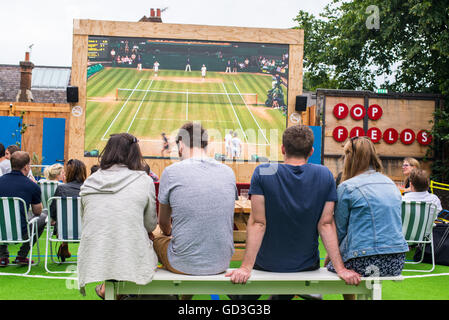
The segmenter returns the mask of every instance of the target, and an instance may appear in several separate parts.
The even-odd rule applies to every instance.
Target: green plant
[[[437,110],[434,114],[434,121],[430,121],[433,125],[431,132],[432,138],[434,142],[432,146],[428,149],[428,156],[431,152],[435,159],[432,165],[432,179],[441,182],[449,182],[449,110],[448,103],[446,103],[445,107]]]
[[[41,165],[44,158],[44,157],[38,155],[37,153],[33,152],[31,159],[31,164],[34,165]],[[33,167],[32,170],[33,176],[37,177],[38,176],[42,176],[42,171],[40,167]]]

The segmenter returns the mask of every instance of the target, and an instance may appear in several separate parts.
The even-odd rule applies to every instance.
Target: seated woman
[[[369,138],[363,137],[353,137],[344,147],[344,165],[341,184],[337,188],[338,202],[335,211],[335,220],[342,259],[346,268],[353,270],[363,276],[397,276],[401,274],[405,260],[405,253],[409,249],[402,232],[401,211],[402,198],[399,190],[391,179],[381,173],[382,167],[381,162],[377,155],[373,144]],[[331,262],[326,258],[325,264],[329,271],[336,272]]]
[[[413,169],[419,169],[420,165],[419,161],[414,158],[408,157],[403,160],[402,171],[405,177],[404,184],[404,193],[410,192],[411,191],[410,186],[410,174]]]
[[[53,196],[56,197],[78,197],[80,192],[80,187],[84,182],[87,176],[86,165],[81,161],[76,159],[72,159],[67,162],[67,166],[65,174],[65,179],[66,183],[61,184],[57,187]],[[68,247],[68,242],[63,242],[60,246],[58,250],[57,256],[64,262],[66,258],[71,257]],[[52,224],[54,227],[54,233],[57,234],[56,215],[56,202],[52,202],[50,209],[50,216],[52,220]],[[51,169],[50,172],[51,175]]]
[[[438,214],[443,210],[440,199],[434,194],[428,192],[429,187],[430,183],[429,176],[424,170],[420,169],[413,169],[409,175],[410,181],[410,187],[411,191],[403,195],[403,200],[408,201],[418,201],[429,202],[435,205]]]
[[[112,134],[100,156],[100,169],[92,175],[88,177],[81,188],[82,208],[82,226],[83,230],[78,253],[78,261],[79,283],[81,293],[85,295],[85,287],[87,283],[109,280],[131,281],[139,285],[145,285],[151,281],[157,266],[157,257],[153,247],[153,243],[149,235],[157,226],[155,187],[152,179],[143,171],[144,165],[138,141],[134,136],[126,133]],[[96,292],[99,297],[104,299],[105,292],[104,283],[96,286]]]
[[[64,181],[64,166],[61,164],[57,163],[52,165],[45,168],[44,171],[44,175],[45,179],[39,181],[56,181],[60,182]]]

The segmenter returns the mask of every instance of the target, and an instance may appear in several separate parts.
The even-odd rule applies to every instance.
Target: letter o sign
[[[416,139],[420,145],[424,145],[425,146],[430,144],[432,140],[432,136],[431,135],[428,131],[424,130],[422,130],[418,132]]]
[[[342,103],[338,103],[338,104],[334,106],[333,112],[334,116],[338,119],[343,119],[348,116],[349,110],[349,109],[346,104]]]
[[[415,133],[410,129],[404,129],[401,133],[400,135],[400,139],[403,144],[408,145],[412,144],[414,142],[415,138]]]
[[[375,121],[380,119],[383,113],[383,112],[382,108],[378,105],[376,104],[372,104],[374,105],[370,105],[368,109],[368,118]]]
[[[351,109],[350,114],[351,112],[351,117],[355,120],[362,120],[365,116],[366,112],[365,107],[359,104],[355,104]]]
[[[338,142],[342,142],[346,140],[348,136],[348,131],[345,127],[341,126],[337,127],[333,130],[333,135],[334,139]]]
[[[381,140],[382,136],[382,134],[381,130],[375,127],[368,129],[367,134],[367,135],[371,140],[373,143],[377,143]]]
[[[349,134],[350,138],[356,137],[356,136],[360,137],[365,135],[364,129],[360,127],[355,127],[352,129],[351,130]]]
[[[393,128],[389,128],[385,130],[383,136],[384,141],[388,144],[393,144],[398,140],[399,136],[398,132]]]

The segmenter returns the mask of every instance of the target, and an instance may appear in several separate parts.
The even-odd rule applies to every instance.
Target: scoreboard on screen
[[[108,59],[110,54],[108,51],[109,45],[109,40],[105,38],[91,37],[89,37],[88,42],[88,59],[96,60],[101,59]]]

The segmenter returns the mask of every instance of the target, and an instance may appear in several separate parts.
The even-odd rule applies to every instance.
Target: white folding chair
[[[418,264],[423,262],[425,249],[426,245],[430,244],[431,248],[432,264],[432,268],[429,270],[405,269],[402,271],[428,272],[432,272],[435,267],[435,261],[432,229],[433,231],[434,222],[437,216],[437,207],[433,204],[428,202],[406,201],[402,201],[402,228],[405,239],[409,245],[417,244],[422,246],[422,254],[419,261],[411,262],[405,262],[408,264]]]
[[[37,235],[37,224],[38,216],[29,220],[26,213],[27,209],[26,203],[23,199],[15,197],[0,197],[0,244],[19,244],[30,243],[28,270],[24,273],[0,273],[0,275],[27,275],[30,271],[32,266],[38,265],[40,261],[39,240],[36,244],[37,252],[37,263],[32,263],[34,239],[34,236]],[[25,221],[27,229],[25,234],[23,233],[22,226],[22,221]],[[13,266],[18,264],[10,263],[9,266]],[[23,211],[22,213],[20,209],[22,205]]]
[[[53,252],[51,242],[64,242],[79,243],[81,238],[81,197],[51,197],[48,201],[49,208],[53,201],[54,201],[56,205],[56,215],[57,237],[53,239],[54,233],[51,227],[51,218],[48,219],[47,224],[47,237],[46,242],[45,265],[46,271],[50,273],[73,273],[73,270],[69,271],[51,271],[48,267],[48,257],[50,257],[53,263],[60,264],[76,264],[77,261],[72,261],[58,262],[53,259]]]

